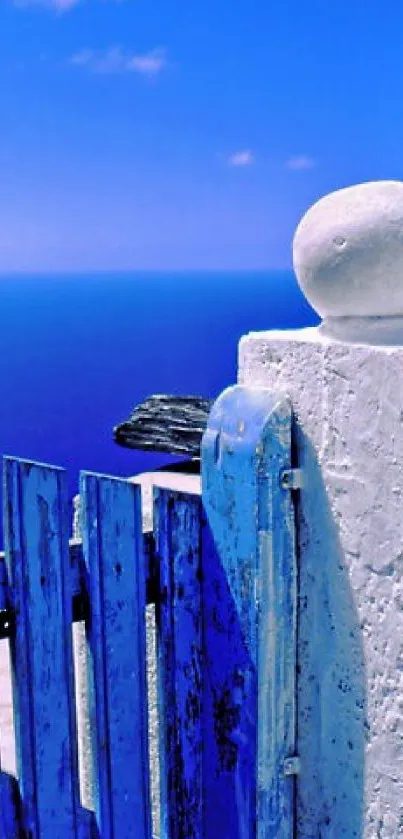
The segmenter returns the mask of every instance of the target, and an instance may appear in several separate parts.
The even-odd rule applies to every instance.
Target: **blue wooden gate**
[[[238,386],[226,390],[214,405],[202,444],[202,495],[155,489],[153,534],[142,534],[140,488],[123,479],[82,473],[80,486],[83,514],[83,546],[69,545],[68,505],[64,470],[8,457],[4,459],[4,506],[5,556],[0,561],[0,635],[10,637],[18,780],[0,772],[0,839],[151,839],[146,673],[145,606],[154,601],[157,609],[160,740],[161,838],[170,839],[290,839],[294,834],[295,690],[296,582],[291,457],[291,407],[286,397]],[[90,665],[90,710],[93,738],[94,813],[80,803],[71,622],[85,618]]]

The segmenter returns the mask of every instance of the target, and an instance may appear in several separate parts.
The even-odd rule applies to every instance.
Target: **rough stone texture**
[[[172,396],[164,394],[152,396],[136,407],[129,419],[114,428],[114,436],[115,442],[124,447],[154,451],[158,451],[200,457],[200,448],[202,436],[207,424],[208,415],[212,406],[212,400],[197,396]]]
[[[293,248],[294,267],[301,288],[312,305],[320,315],[328,317],[355,316],[403,315],[403,181],[381,181],[361,184],[331,193],[320,200],[309,209],[298,226],[294,239]]]
[[[325,341],[314,329],[295,332],[250,334],[240,341],[239,380],[242,384],[284,389],[291,396],[296,415],[296,454],[305,474],[305,486],[297,503],[300,579],[298,738],[302,767],[298,785],[298,839],[354,839],[397,839],[403,832],[403,348],[356,346]]]

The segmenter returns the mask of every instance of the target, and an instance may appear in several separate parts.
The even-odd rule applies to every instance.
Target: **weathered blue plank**
[[[5,556],[2,551],[0,554],[0,612],[6,610],[7,606],[7,590],[8,586],[7,581],[7,571],[5,563]]]
[[[1,839],[20,839],[19,817],[20,807],[19,790],[17,780],[12,776],[6,773],[0,772],[0,835]]]
[[[290,492],[282,488],[279,477],[282,469],[290,467],[291,447],[291,408],[287,399],[262,389],[256,390],[235,386],[222,394],[213,407],[202,443],[202,477],[203,501],[210,531],[205,534],[203,552],[204,690],[205,753],[209,768],[204,773],[204,839],[275,839],[290,839],[293,835],[294,779],[285,774],[285,760],[295,754],[296,596],[296,573],[293,512]]]
[[[94,744],[95,818],[101,839],[151,839],[151,828],[149,790],[145,629],[145,569],[142,534],[140,488],[124,480],[85,473],[80,477],[83,508],[83,549],[89,577],[90,612],[89,619],[89,641],[92,681],[90,693],[90,705],[95,739]]]
[[[68,544],[68,510],[65,475],[63,470],[8,458],[4,459],[5,543],[10,597],[15,616],[15,632],[11,641],[17,764],[22,803],[21,828],[33,839],[71,839],[77,835],[78,777],[75,720],[71,628],[71,597]]]
[[[162,836],[171,839],[203,839],[202,766],[202,614],[201,591],[201,497],[160,489],[155,491],[154,522],[157,554],[159,558],[159,577],[157,607],[160,717],[161,813]]]

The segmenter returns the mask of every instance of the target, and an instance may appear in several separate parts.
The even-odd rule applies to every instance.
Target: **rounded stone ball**
[[[293,244],[293,256],[294,268],[300,287],[313,308],[323,317],[368,316],[384,316],[403,315],[403,181],[380,181],[364,183],[337,191],[327,195],[312,206],[302,219],[296,231]]]

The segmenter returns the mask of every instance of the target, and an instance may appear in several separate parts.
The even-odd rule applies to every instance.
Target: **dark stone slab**
[[[200,448],[202,436],[206,427],[209,413],[213,404],[213,400],[197,396],[182,396],[156,395],[149,398],[137,406],[128,420],[116,426],[113,432],[115,442],[123,447],[195,457],[200,457]]]

